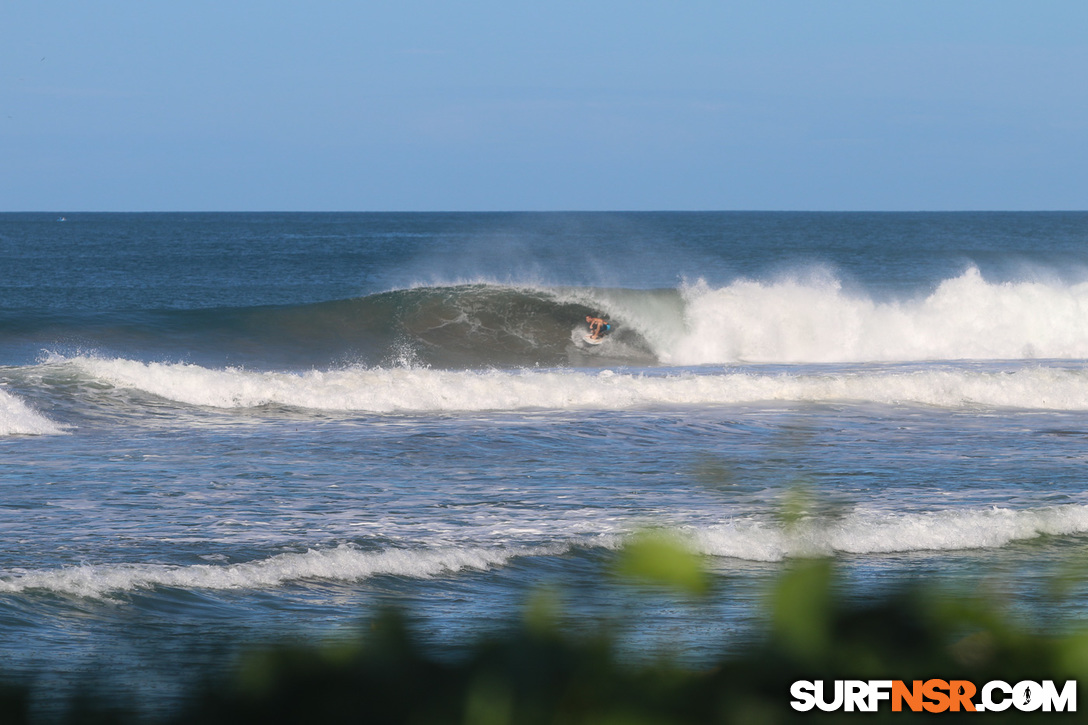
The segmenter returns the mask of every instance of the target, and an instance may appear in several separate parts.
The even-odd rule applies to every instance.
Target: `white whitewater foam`
[[[841,553],[862,554],[927,551],[944,551],[1002,547],[1014,541],[1031,539],[1041,535],[1064,535],[1088,532],[1088,506],[1068,505],[1027,510],[992,509],[902,514],[894,513],[858,512],[834,519],[804,519],[789,527],[757,521],[744,521],[713,526],[685,533],[694,550],[709,555],[759,561],[780,561],[787,558],[828,556]]]
[[[559,554],[566,548],[553,547],[493,549],[477,548],[446,548],[422,550],[390,549],[378,552],[369,552],[343,545],[332,549],[282,554],[264,560],[228,565],[204,565],[178,566],[151,564],[82,565],[58,569],[10,573],[0,578],[0,592],[15,593],[36,589],[75,596],[102,597],[113,593],[160,587],[188,589],[236,590],[268,589],[307,579],[350,582],[386,575],[426,578],[464,570],[483,570],[502,565],[516,556]]]
[[[270,589],[305,580],[355,582],[382,575],[428,578],[468,570],[480,571],[506,565],[513,558],[525,556],[561,556],[574,546],[620,548],[627,536],[609,533],[550,546],[489,548],[479,547],[449,547],[363,551],[347,544],[330,549],[276,555],[266,559],[230,565],[199,564],[187,566],[133,563],[71,566],[58,569],[9,572],[0,577],[0,593],[19,593],[31,590],[43,590],[66,595],[99,598],[117,593],[163,587],[186,589],[231,590]],[[1088,506],[1070,505],[1027,510],[993,509],[900,514],[861,511],[836,519],[804,519],[790,527],[764,521],[746,520],[700,527],[681,527],[678,533],[694,551],[711,556],[766,562],[841,554],[875,554],[996,548],[1043,535],[1068,535],[1088,532]]]
[[[857,362],[986,359],[1088,358],[1088,283],[1069,285],[1053,282],[988,283],[974,267],[959,276],[942,282],[928,297],[916,300],[879,303],[867,297],[845,293],[839,281],[830,277],[772,282],[740,280],[722,288],[712,288],[700,281],[681,290],[686,303],[682,328],[671,332],[658,329],[648,321],[646,338],[655,344],[661,361],[679,365],[724,364],[738,361],[761,362]]]
[[[63,432],[62,427],[33,410],[17,397],[0,389],[0,436],[19,435],[43,435],[58,434]]]
[[[709,374],[679,373],[656,375],[617,373],[609,370],[593,373],[574,371],[442,371],[427,369],[348,369],[299,373],[259,372],[236,369],[210,369],[190,364],[147,363],[129,360],[81,357],[47,363],[74,366],[81,374],[117,387],[143,391],[180,403],[226,409],[276,405],[325,410],[377,413],[467,411],[500,411],[530,409],[632,409],[654,406],[736,404],[772,401],[848,401],[954,407],[973,406],[1088,411],[1088,370],[1058,367],[1026,367],[1007,372],[989,372],[958,368],[891,371],[832,372],[817,374],[725,372]]]

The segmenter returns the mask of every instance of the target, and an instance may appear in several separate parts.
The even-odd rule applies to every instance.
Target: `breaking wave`
[[[515,558],[529,556],[563,556],[577,548],[620,548],[627,538],[625,534],[609,534],[541,546],[412,548],[365,551],[352,545],[282,554],[243,563],[182,565],[131,563],[69,566],[55,569],[7,572],[0,577],[0,594],[40,590],[72,596],[99,598],[125,592],[158,588],[225,590],[262,590],[312,581],[356,582],[383,575],[424,578],[503,567]],[[715,525],[679,528],[675,532],[697,553],[718,558],[765,562],[840,555],[932,552],[996,548],[1042,536],[1076,535],[1088,532],[1088,506],[1070,505],[1024,510],[999,508],[912,513],[856,512],[840,518],[807,518],[788,526],[761,519],[743,519]]]
[[[547,366],[605,367],[619,363],[645,365],[706,365],[744,363],[896,362],[946,360],[1088,359],[1088,284],[1056,281],[987,282],[975,267],[914,298],[880,300],[868,293],[847,290],[838,278],[824,274],[773,280],[739,279],[718,288],[701,281],[658,290],[514,286],[481,283],[404,289],[353,299],[289,306],[151,311],[110,315],[0,317],[0,341],[22,349],[94,350],[100,355],[146,359],[183,358],[203,364],[277,368],[321,367],[352,362],[373,367],[412,364],[451,369]],[[604,345],[590,348],[577,344],[590,314],[607,316],[616,328]]]
[[[723,363],[740,360],[778,362],[845,362],[1059,358],[1088,358],[1088,283],[1070,285],[1057,282],[1010,282],[995,284],[986,282],[975,267],[958,277],[942,282],[931,294],[914,300],[882,302],[845,292],[838,280],[765,282],[739,281],[717,290],[700,282],[684,290],[685,329],[661,353],[662,359],[681,364]]]
[[[36,589],[77,596],[100,597],[112,593],[159,587],[224,590],[237,589],[265,589],[305,580],[357,581],[388,574],[424,578],[466,570],[484,570],[501,565],[516,556],[556,553],[553,549],[514,549],[454,548],[423,550],[392,549],[378,552],[363,551],[352,546],[343,545],[332,549],[280,554],[266,559],[228,565],[201,564],[188,566],[157,564],[121,564],[83,565],[50,570],[22,572],[0,577],[0,593],[15,593]]]
[[[63,428],[42,415],[33,410],[17,397],[0,389],[0,436],[21,435],[47,435],[61,433]]]
[[[838,554],[876,554],[999,548],[1015,541],[1029,540],[1044,535],[1060,536],[1088,532],[1088,506],[1068,505],[1025,510],[998,508],[965,511],[953,510],[919,513],[855,512],[840,518],[806,518],[789,527],[760,521],[743,521],[713,526],[687,533],[686,537],[694,550],[708,555],[758,561],[780,561],[788,558],[832,556]]]
[[[269,406],[369,413],[426,413],[463,411],[564,410],[623,410],[655,407],[746,404],[772,401],[907,404],[953,408],[974,407],[1064,410],[1088,410],[1088,370],[1076,366],[1018,364],[999,370],[952,364],[909,369],[899,366],[774,371],[645,370],[636,372],[570,370],[458,371],[411,368],[375,369],[358,367],[300,372],[263,372],[236,368],[214,369],[186,363],[147,363],[133,360],[86,357],[56,358],[38,367],[73,376],[86,382],[150,394],[176,403],[223,409],[242,409]]]

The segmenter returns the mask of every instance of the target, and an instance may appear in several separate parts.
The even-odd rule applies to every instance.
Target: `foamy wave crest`
[[[146,363],[120,359],[75,358],[64,362],[98,382],[142,391],[185,404],[231,409],[275,405],[324,410],[369,412],[374,413],[517,410],[522,409],[633,409],[655,406],[725,405],[777,401],[819,402],[842,401],[958,407],[970,406],[1088,411],[1088,370],[1042,366],[1021,368],[1006,372],[988,372],[959,368],[893,371],[829,372],[825,374],[708,373],[630,374],[606,370],[594,373],[571,371],[442,371],[427,369],[350,369],[288,373],[209,369],[189,364]]]
[[[686,534],[695,551],[709,555],[759,561],[780,561],[788,558],[829,556],[836,554],[870,554],[998,548],[1015,541],[1032,539],[1042,535],[1068,535],[1088,532],[1088,506],[1070,505],[1028,510],[993,509],[966,511],[948,511],[908,514],[859,512],[831,520],[819,519],[804,519],[789,527],[753,521],[747,521],[715,526]]]
[[[827,278],[817,280],[769,282],[741,280],[716,290],[701,282],[685,287],[684,327],[670,336],[661,331],[655,336],[661,360],[675,364],[719,364],[737,361],[788,362],[849,362],[981,359],[1088,358],[1088,283],[1069,285],[1053,282],[988,283],[974,267],[957,278],[946,280],[929,296],[919,300],[878,303],[869,298],[846,293],[837,279]]]
[[[0,390],[0,436],[17,435],[42,435],[57,434],[62,432],[62,427],[33,410],[17,397]]]
[[[392,549],[369,553],[346,544],[332,549],[282,554],[267,559],[230,565],[204,565],[178,566],[147,564],[84,565],[58,569],[12,573],[0,577],[0,593],[11,593],[38,590],[83,597],[103,597],[113,593],[164,587],[185,589],[248,590],[275,588],[291,582],[313,579],[347,582],[358,581],[381,575],[395,575],[418,578],[425,578],[466,570],[486,570],[518,556],[562,553],[560,548],[516,549],[450,548],[422,550]]]

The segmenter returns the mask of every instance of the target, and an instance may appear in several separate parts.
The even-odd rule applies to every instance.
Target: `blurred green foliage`
[[[704,595],[709,591],[710,578],[700,558],[692,553],[677,536],[658,530],[646,530],[631,537],[620,552],[615,568],[616,572],[620,577],[632,579],[673,590],[679,593],[698,596]]]
[[[791,709],[790,685],[797,680],[870,679],[965,679],[973,682],[1080,679],[1088,675],[1088,632],[1049,637],[1013,624],[985,599],[916,589],[897,591],[875,601],[849,604],[837,595],[835,569],[829,560],[799,560],[788,565],[768,598],[767,629],[754,645],[722,657],[712,668],[692,669],[665,659],[636,665],[623,657],[606,622],[592,634],[570,635],[560,624],[561,598],[547,589],[531,596],[523,618],[503,633],[480,640],[455,662],[435,656],[414,636],[403,612],[383,611],[350,642],[269,647],[245,655],[229,679],[203,686],[169,722],[185,725],[396,723],[416,725],[617,725],[824,722],[910,722],[934,717],[929,713],[891,712],[886,702],[878,713],[797,713]],[[701,558],[685,550],[678,540],[652,530],[636,537],[616,557],[617,576],[668,588],[696,604],[707,591],[709,578]],[[1077,718],[1078,714],[1020,713],[1013,709],[1002,713],[944,713],[941,721],[967,717],[973,722],[998,723]],[[68,714],[70,723],[131,723],[138,719],[83,703]],[[8,724],[26,721],[25,692],[10,688],[0,693]]]

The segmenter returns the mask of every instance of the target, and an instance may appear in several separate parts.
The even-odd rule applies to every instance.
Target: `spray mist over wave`
[[[608,369],[597,372],[561,370],[468,371],[351,368],[295,373],[206,368],[191,364],[146,363],[134,360],[81,357],[69,359],[58,357],[43,365],[92,383],[148,393],[177,403],[223,409],[245,409],[269,406],[381,414],[525,410],[623,410],[655,407],[725,405],[771,402],[848,402],[925,405],[950,408],[977,407],[1064,410],[1088,410],[1088,370],[1071,367],[1030,366],[998,371],[948,365],[942,368],[857,370],[798,373],[768,372],[661,372],[619,373]]]

